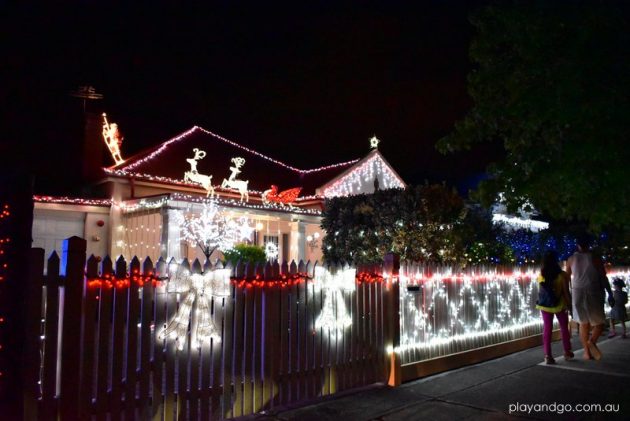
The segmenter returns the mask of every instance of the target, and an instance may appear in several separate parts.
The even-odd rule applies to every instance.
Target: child
[[[610,329],[609,338],[616,336],[614,325],[615,321],[620,321],[622,326],[622,338],[626,338],[626,330],[625,321],[628,320],[627,312],[625,307],[628,301],[628,294],[622,289],[626,286],[623,278],[617,278],[613,281],[614,289],[614,305],[611,309],[610,316]]]

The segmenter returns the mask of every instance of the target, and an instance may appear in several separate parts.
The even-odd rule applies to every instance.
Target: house
[[[326,198],[372,192],[376,189],[405,188],[405,183],[378,150],[376,138],[371,139],[371,151],[362,158],[310,169],[300,169],[196,125],[189,130],[138,154],[122,160],[113,137],[104,129],[100,139],[95,136],[86,136],[87,141],[107,145],[117,163],[109,167],[102,167],[93,182],[103,199],[34,196],[33,246],[45,248],[47,254],[55,250],[59,253],[62,240],[73,235],[85,238],[88,243],[88,254],[131,257],[136,256],[187,258],[191,259],[205,257],[202,249],[185,240],[182,234],[182,220],[199,216],[210,203],[217,204],[221,214],[233,221],[246,221],[252,232],[241,241],[276,249],[278,260],[320,260],[322,256],[320,245],[324,234],[320,229],[321,213]],[[93,131],[100,125],[93,121],[85,125]],[[84,149],[96,153],[93,145]]]

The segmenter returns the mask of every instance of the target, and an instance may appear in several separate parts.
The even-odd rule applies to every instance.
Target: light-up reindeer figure
[[[118,165],[124,162],[120,154],[120,147],[122,143],[123,139],[118,129],[118,125],[114,123],[109,124],[105,113],[102,114],[104,120],[102,134],[105,142],[115,162],[115,165]]]
[[[208,175],[200,174],[197,169],[198,161],[206,156],[206,152],[198,149],[199,148],[194,148],[193,151],[195,155],[191,158],[185,159],[190,165],[192,170],[185,172],[184,177],[184,182],[192,182],[201,185],[207,192],[207,196],[211,195],[211,197],[214,197],[214,188],[211,183],[212,175]]]
[[[248,180],[237,180],[236,177],[240,172],[240,168],[245,164],[245,159],[243,158],[238,157],[230,159],[234,166],[235,167],[230,167],[231,173],[230,177],[227,179],[223,179],[221,186],[223,188],[232,188],[238,190],[240,194],[240,200],[243,201],[243,200],[248,201]]]

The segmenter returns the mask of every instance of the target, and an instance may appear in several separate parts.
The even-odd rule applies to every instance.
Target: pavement
[[[557,365],[544,365],[542,346],[536,347],[482,363],[465,367],[406,383],[396,388],[379,384],[353,392],[327,398],[301,406],[275,409],[266,413],[248,417],[249,420],[270,421],[298,420],[302,421],[409,420],[502,420],[506,419],[575,420],[630,420],[630,338],[624,339],[618,335],[610,340],[604,336],[597,343],[603,355],[601,360],[584,360],[580,343],[574,333],[572,340],[575,358],[569,361],[564,361],[560,341],[554,342],[552,348]]]

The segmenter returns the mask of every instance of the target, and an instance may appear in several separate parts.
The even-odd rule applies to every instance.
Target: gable
[[[378,180],[378,185],[379,189],[403,188],[407,187],[402,179],[391,166],[375,148],[370,154],[325,184],[319,187],[316,191],[318,195],[326,197],[332,197],[353,195],[366,193],[369,194],[375,192],[375,180]]]

